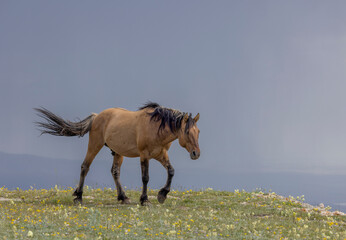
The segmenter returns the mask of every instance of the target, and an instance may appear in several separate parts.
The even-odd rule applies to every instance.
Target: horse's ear
[[[186,113],[184,116],[183,121],[186,123],[188,121],[189,115]]]
[[[199,120],[200,116],[199,112],[194,118],[195,119],[193,119],[195,123]]]

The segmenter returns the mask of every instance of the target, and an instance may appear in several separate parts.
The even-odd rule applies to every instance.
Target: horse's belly
[[[134,117],[133,113],[125,112],[120,111],[114,116],[105,129],[104,135],[106,144],[111,148],[111,150],[122,156],[131,157],[136,157],[140,156],[137,144],[137,134],[136,130],[137,124],[137,118]]]
[[[116,134],[109,136],[106,140],[106,144],[108,145],[111,150],[122,156],[129,157],[138,157],[139,153],[137,145],[135,138],[130,138],[123,136],[120,134]]]
[[[114,151],[118,154],[122,156],[129,157],[138,157],[140,156],[139,152],[137,148],[135,149],[129,149],[119,148],[115,148],[117,149],[112,151]]]

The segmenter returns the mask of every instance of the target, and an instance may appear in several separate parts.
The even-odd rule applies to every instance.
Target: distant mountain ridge
[[[64,187],[75,187],[79,181],[80,169],[83,160],[71,160],[45,157],[26,154],[16,154],[0,152],[0,187],[4,186],[10,189],[15,189],[18,187],[22,189],[27,189],[31,187],[40,188],[50,188],[56,185]],[[112,158],[108,157],[104,159],[98,157],[92,164],[84,184],[94,187],[110,187],[114,188],[115,186],[110,170],[112,165]],[[128,186],[135,188],[141,186],[141,176],[139,160],[132,159],[123,162],[121,177],[124,186]],[[164,184],[166,173],[165,169],[160,164],[152,164],[151,171],[156,172],[151,174],[151,187],[157,182],[157,187]]]
[[[198,168],[198,162],[193,169],[188,162],[182,160],[171,161],[175,169],[175,174],[172,184],[172,189],[198,189],[210,187],[220,190],[234,191],[234,189],[243,189],[251,191],[257,188],[261,188],[265,190],[271,190],[283,196],[299,196],[304,195],[307,202],[315,205],[321,203],[346,212],[346,207],[345,203],[346,195],[345,189],[346,175],[323,175],[289,172],[285,173],[279,172],[256,172],[252,170],[248,172],[242,171],[238,172],[225,169],[221,172],[210,168]],[[79,181],[80,167],[83,160],[74,160],[58,159],[22,154],[12,154],[0,152],[0,187],[4,186],[10,189],[29,189],[31,186],[35,188],[51,188],[56,185],[64,187],[75,187]],[[112,157],[99,157],[94,161],[86,178],[85,184],[94,187],[110,187],[114,189],[115,185],[110,171],[112,163]],[[123,185],[132,188],[140,188],[142,184],[140,166],[138,159],[126,159],[123,164],[121,171],[121,181]],[[150,175],[149,187],[157,189],[164,185],[167,176],[164,168],[156,161],[151,161],[149,169]]]
[[[25,189],[34,186],[38,188],[45,188],[53,186],[56,184],[64,186],[71,185],[78,175],[78,165],[81,165],[76,161],[61,159],[51,159],[43,157],[24,154],[12,154],[0,152],[0,161],[1,165],[0,172],[0,185],[9,188],[15,188],[17,187]]]

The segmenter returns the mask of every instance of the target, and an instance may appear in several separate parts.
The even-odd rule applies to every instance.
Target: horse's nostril
[[[194,150],[190,152],[190,155],[191,159],[195,160],[199,158],[199,152],[198,152]]]

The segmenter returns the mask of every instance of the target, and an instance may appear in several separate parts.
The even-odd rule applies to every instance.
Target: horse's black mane
[[[154,108],[161,107],[158,103],[152,102],[147,102],[146,104],[139,108],[139,110],[142,110],[148,108]]]
[[[167,124],[172,132],[174,133],[180,130],[181,129],[182,121],[187,113],[186,112],[182,112],[178,110],[167,108],[161,106],[157,103],[153,102],[149,102],[139,108],[139,110],[148,109],[153,109],[153,112],[147,113],[151,116],[151,120],[156,121],[161,121],[158,131],[159,132],[163,130]],[[188,115],[188,119],[186,123],[185,129],[185,133],[187,133],[189,129],[193,126],[194,122],[191,113]]]

